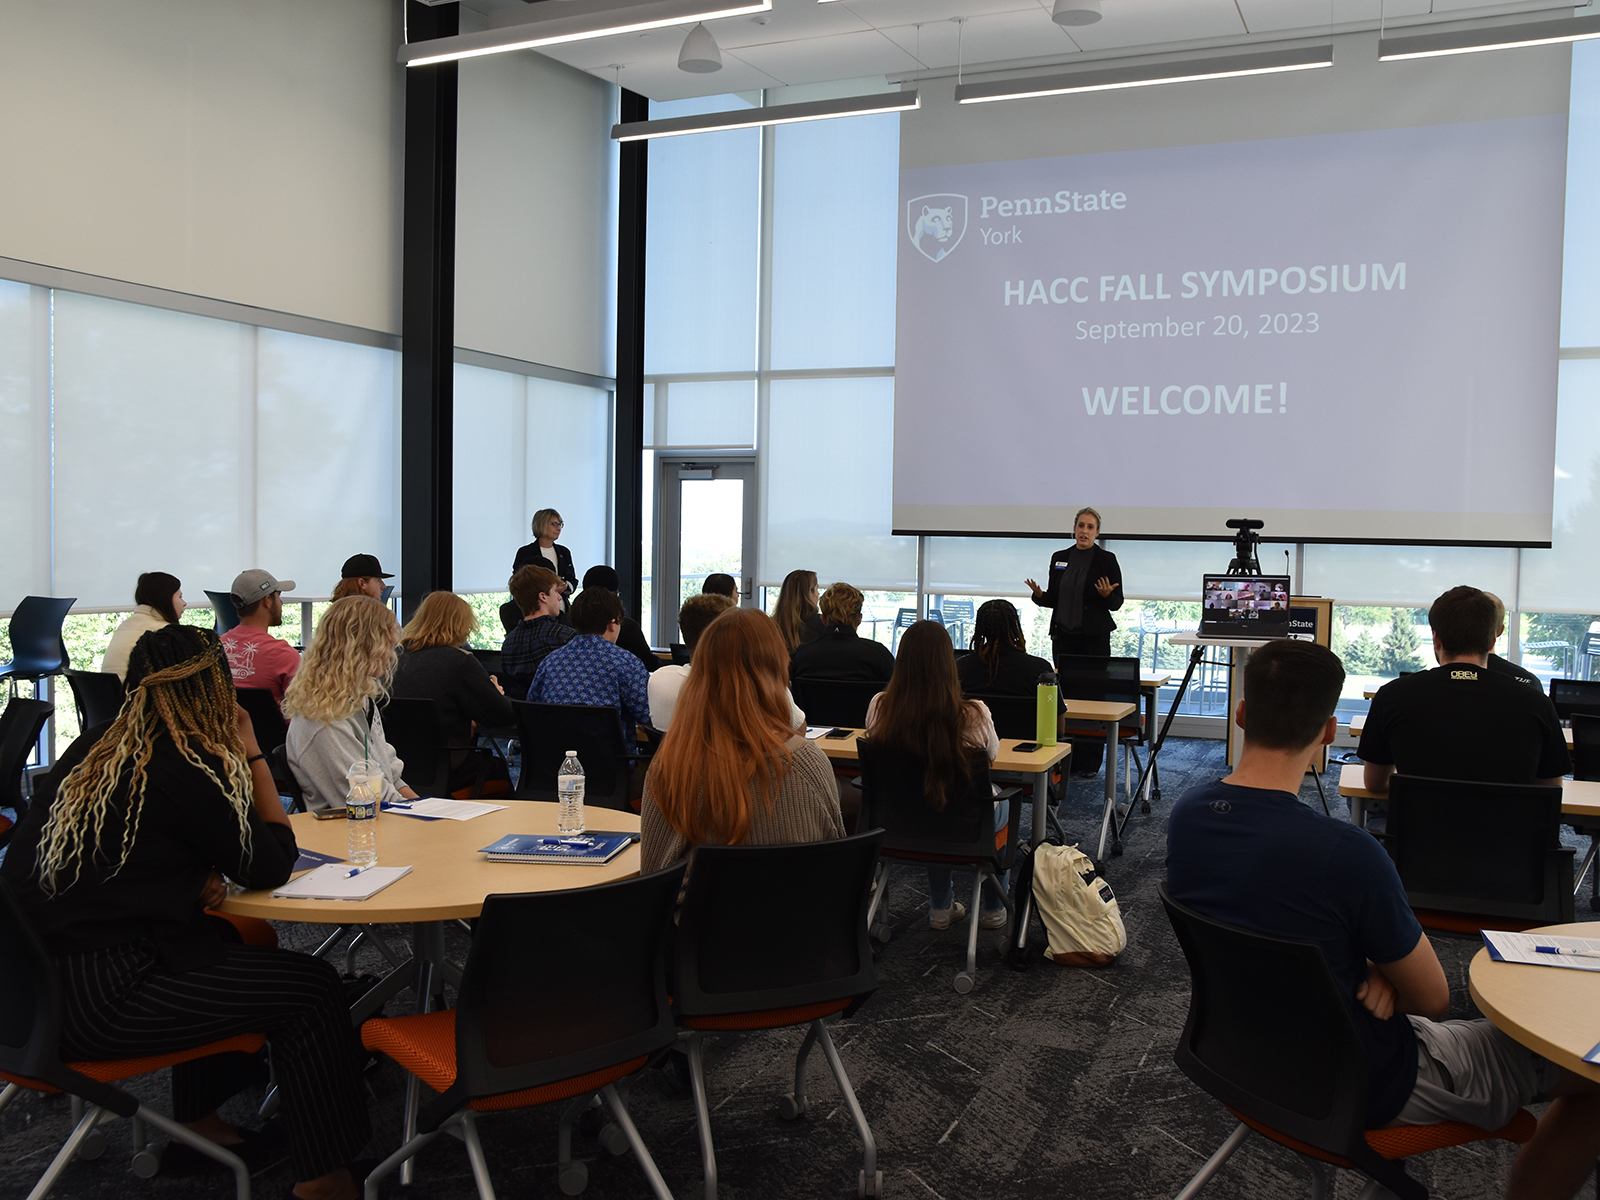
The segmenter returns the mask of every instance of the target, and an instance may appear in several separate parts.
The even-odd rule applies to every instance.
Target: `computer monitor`
[[[1290,634],[1290,577],[1273,575],[1241,576],[1207,574],[1203,577],[1202,610],[1199,632],[1201,636],[1226,636],[1270,639]]]

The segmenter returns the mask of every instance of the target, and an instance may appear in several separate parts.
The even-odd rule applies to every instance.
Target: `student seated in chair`
[[[239,574],[232,583],[230,594],[239,617],[239,624],[221,637],[235,686],[239,688],[260,688],[270,691],[274,700],[281,705],[288,685],[299,668],[301,660],[299,652],[285,641],[270,634],[269,629],[283,625],[282,592],[294,590],[295,581],[281,581],[265,570],[251,569]]]
[[[712,620],[697,644],[693,669],[684,681],[671,728],[654,757],[645,783],[641,812],[641,870],[647,874],[685,858],[696,845],[766,845],[822,841],[846,836],[831,764],[819,747],[804,737],[803,722],[795,723],[785,687],[788,664],[787,648],[774,622],[759,610],[731,608]]]
[[[1168,830],[1167,886],[1174,899],[1209,918],[1274,936],[1320,943],[1349,1003],[1370,1055],[1369,1128],[1461,1121],[1490,1131],[1504,1126],[1521,1106],[1548,1098],[1554,1101],[1517,1157],[1507,1194],[1512,1197],[1570,1197],[1580,1188],[1600,1151],[1600,1087],[1543,1059],[1482,1019],[1441,1021],[1449,1006],[1449,985],[1430,944],[1412,913],[1395,867],[1377,841],[1357,826],[1324,816],[1299,800],[1298,791],[1311,759],[1338,734],[1334,710],[1344,682],[1344,669],[1330,650],[1312,643],[1279,639],[1255,651],[1246,662],[1243,699],[1233,717],[1244,733],[1243,752],[1231,776],[1185,792],[1173,809]]]
[[[862,592],[848,583],[836,582],[820,597],[820,614],[826,631],[819,637],[801,645],[792,652],[790,677],[837,681],[888,682],[894,671],[894,656],[887,648],[873,640],[860,638],[856,632],[862,620],[864,597]]]
[[[691,656],[706,628],[720,615],[735,605],[732,598],[718,593],[706,592],[685,600],[678,615],[678,627],[685,646]],[[648,687],[649,706],[655,729],[666,731],[670,726],[677,701],[690,669],[689,665],[667,664],[650,675]]]
[[[637,621],[627,615],[623,607],[618,633],[615,642],[619,647],[635,656],[648,672],[653,672],[663,665],[663,661],[651,648]],[[620,599],[619,593],[620,583],[618,574],[614,568],[604,565],[597,565],[587,570],[583,578],[584,591],[594,588],[604,589]],[[570,609],[567,620],[572,621]]]
[[[738,596],[738,581],[732,576],[725,573],[712,573],[705,578],[702,585],[702,594],[722,596],[732,600],[737,604]]]
[[[576,635],[566,645],[548,655],[538,667],[527,697],[530,702],[618,707],[621,713],[626,749],[631,755],[636,749],[636,726],[651,724],[648,697],[648,674],[635,656],[617,644],[623,618],[622,603],[615,593],[602,586],[586,587],[571,604],[570,617]]]
[[[1501,783],[1559,785],[1571,761],[1554,707],[1547,695],[1487,666],[1498,622],[1494,599],[1474,587],[1456,587],[1437,598],[1428,612],[1438,667],[1399,678],[1383,686],[1373,699],[1358,748],[1367,790],[1386,793],[1391,773]]]
[[[507,695],[519,700],[526,699],[536,670],[545,657],[572,639],[575,630],[560,618],[563,599],[560,578],[550,569],[531,564],[520,567],[511,578],[508,585],[515,605],[522,613],[522,620],[507,633],[502,646],[501,665]]]
[[[1028,653],[1018,611],[1008,600],[994,599],[983,604],[975,614],[970,653],[957,660],[957,672],[964,695],[1014,696],[1034,700],[1040,676],[1055,669],[1049,661]],[[1064,736],[1066,725],[1066,704],[1057,691],[1058,736]]]
[[[1496,672],[1517,680],[1537,691],[1541,694],[1545,694],[1545,686],[1538,676],[1519,665],[1512,662],[1491,651],[1487,656],[1486,664],[1489,670]],[[1495,593],[1485,591],[1484,594],[1494,603],[1496,615],[1495,643],[1505,632],[1506,611],[1503,602]]]

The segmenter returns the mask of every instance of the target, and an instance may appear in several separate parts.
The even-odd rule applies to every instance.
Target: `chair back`
[[[128,1118],[138,1109],[137,1099],[110,1085],[97,1082],[67,1068],[58,1055],[62,1006],[55,966],[28,917],[5,880],[0,877],[0,1071],[62,1088]]]
[[[380,595],[380,602],[387,606],[394,592],[394,585],[384,585]]]
[[[1138,703],[1140,699],[1140,662],[1137,658],[1061,655],[1056,659],[1056,666],[1060,695],[1067,700],[1106,702]]]
[[[701,846],[694,850],[676,936],[675,1010],[679,1018],[765,1011],[845,999],[862,1000],[876,988],[876,975],[865,921],[883,833],[872,830],[851,837],[820,842],[761,846]]]
[[[1552,678],[1549,684],[1549,694],[1560,720],[1567,721],[1579,713],[1592,716],[1600,716],[1600,681],[1593,681]]]
[[[861,773],[862,803],[858,827],[884,831],[883,851],[887,854],[931,855],[968,861],[992,860],[996,857],[993,795],[986,752],[978,748],[968,751],[972,782],[962,794],[949,796],[943,809],[935,809],[927,798],[925,787],[926,764],[921,757],[878,745],[863,736],[857,743]]]
[[[1573,849],[1560,846],[1561,787],[1433,779],[1397,774],[1391,778],[1384,843],[1395,864],[1412,908],[1523,922],[1556,923],[1574,920],[1571,875]]]
[[[125,688],[122,680],[112,672],[93,672],[69,669],[65,673],[74,698],[81,731],[115,720],[125,699]]]
[[[1191,996],[1186,1022],[1173,1058],[1178,1068],[1197,1085],[1230,1109],[1307,1145],[1361,1162],[1369,1081],[1369,1058],[1352,1012],[1319,944],[1260,934],[1208,918],[1173,900],[1163,882],[1158,892],[1191,971]]]
[[[392,697],[382,706],[383,733],[405,765],[401,777],[412,790],[423,796],[450,797],[451,756],[448,750],[436,702],[430,698]]]
[[[691,654],[686,644],[674,642],[669,644],[669,649],[672,665],[687,666],[691,661]]]
[[[791,691],[796,704],[805,714],[808,724],[858,728],[865,727],[867,709],[873,696],[883,691],[888,684],[878,681],[838,680],[799,677],[792,680]]]
[[[624,737],[620,712],[616,707],[548,704],[512,700],[521,746],[521,773],[515,794],[520,799],[555,801],[558,797],[557,777],[568,750],[575,750],[585,772],[585,804],[621,809],[630,809],[628,794],[632,768]]]
[[[22,779],[25,765],[37,746],[40,734],[54,710],[52,705],[44,701],[13,696],[0,715],[0,808],[10,808],[20,813],[25,810],[27,803],[23,796]]]
[[[205,589],[205,594],[210,601],[213,610],[215,621],[214,625],[215,631],[219,636],[238,626],[240,622],[238,611],[230,593]]]
[[[484,668],[487,674],[498,677],[503,685],[502,651],[497,648],[484,648],[468,647],[470,652]]]
[[[1570,721],[1572,736],[1572,756],[1575,780],[1600,781],[1600,716],[1574,712]]]
[[[251,719],[253,730],[263,753],[270,753],[275,748],[286,743],[288,729],[280,707],[269,689],[242,687],[236,689],[237,701],[245,710]]]
[[[964,647],[967,641],[968,632],[975,619],[975,606],[972,600],[954,600],[946,598],[941,601],[940,611],[942,621],[951,634],[955,647],[959,649]]]
[[[966,698],[983,702],[989,709],[999,738],[1033,741],[1037,731],[1037,700],[1035,696],[974,694]]]
[[[588,1074],[661,1050],[675,1042],[676,1033],[666,988],[667,937],[686,866],[682,862],[650,875],[596,886],[530,894],[499,894],[486,897],[462,975],[455,1020],[457,1075],[454,1085],[422,1113],[422,1128],[430,1129],[471,1098],[538,1087]]]
[[[26,596],[19,602],[10,619],[9,636],[13,658],[0,669],[0,676],[23,678],[36,678],[65,670],[70,664],[70,657],[62,637],[62,628],[65,617],[75,602],[75,598]]]

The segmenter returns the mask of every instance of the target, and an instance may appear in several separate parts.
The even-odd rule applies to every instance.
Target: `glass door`
[[[734,578],[741,606],[753,604],[753,577],[757,561],[755,540],[757,493],[753,458],[660,457],[657,484],[655,589],[653,644],[663,646],[677,640],[677,608],[689,597],[701,592],[707,575],[725,574]]]

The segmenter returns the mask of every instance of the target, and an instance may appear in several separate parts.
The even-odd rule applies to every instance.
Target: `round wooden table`
[[[1481,948],[1470,963],[1469,991],[1479,1008],[1496,1026],[1522,1044],[1576,1074],[1600,1082],[1600,1067],[1581,1060],[1600,1040],[1600,972],[1545,967],[1495,961]],[[1600,921],[1542,927],[1533,931],[1588,938],[1600,938]]]
[[[467,821],[423,820],[385,811],[378,820],[379,866],[412,866],[411,872],[364,902],[272,898],[269,891],[249,891],[230,895],[221,907],[226,912],[273,920],[341,924],[380,924],[434,922],[477,917],[488,894],[564,890],[631,878],[639,873],[640,849],[636,842],[603,866],[573,866],[490,862],[476,851],[509,834],[556,834],[556,803],[511,800],[504,809]],[[318,821],[309,814],[296,814],[290,819],[299,847],[345,858],[347,849],[347,828],[344,819]],[[590,830],[638,832],[640,821],[635,813],[589,807],[585,815]]]

